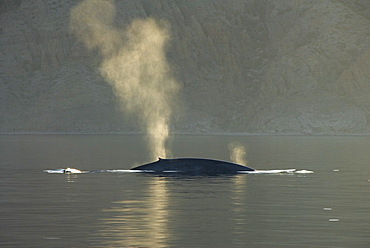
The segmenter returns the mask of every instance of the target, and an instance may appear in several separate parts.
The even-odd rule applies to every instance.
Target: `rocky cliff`
[[[370,105],[370,3],[366,0],[327,0],[323,1],[305,0],[292,1],[280,0],[201,0],[189,1],[167,0],[130,0],[113,2],[115,13],[111,28],[124,29],[135,20],[151,18],[169,23],[171,38],[166,49],[166,55],[173,75],[181,86],[176,102],[177,108],[172,114],[171,130],[181,132],[236,132],[269,133],[370,133],[369,117]],[[138,131],[136,120],[119,108],[112,88],[101,75],[98,69],[101,59],[99,52],[89,49],[71,31],[70,23],[71,13],[82,1],[36,1],[4,1],[0,2],[0,41],[1,45],[0,68],[0,132],[121,132]]]

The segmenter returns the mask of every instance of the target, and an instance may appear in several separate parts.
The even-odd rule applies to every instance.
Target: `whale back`
[[[167,159],[163,159],[159,158],[159,160],[151,163],[145,164],[131,169],[134,170],[142,170],[146,172],[164,173],[166,172],[183,173],[200,175],[205,174],[235,174],[239,171],[255,171],[252,168],[237,164],[229,162],[217,160],[210,159],[194,158],[185,158]]]

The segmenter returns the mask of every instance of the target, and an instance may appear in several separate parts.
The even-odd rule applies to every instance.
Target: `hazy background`
[[[195,0],[191,1],[173,0],[126,0],[122,1],[112,1],[111,19],[106,21],[104,16],[107,12],[97,6],[94,19],[104,20],[105,29],[114,30],[123,35],[137,21],[153,20],[165,26],[159,29],[168,35],[163,50],[167,76],[163,80],[176,80],[177,87],[171,96],[171,113],[165,116],[170,121],[169,130],[173,132],[240,132],[263,133],[369,133],[370,89],[370,2],[366,0],[296,0],[248,0]],[[89,47],[73,30],[74,24],[71,20],[71,13],[78,17],[82,1],[7,1],[1,0],[0,5],[0,132],[124,132],[143,131],[139,116],[123,107],[126,103],[118,99],[115,87],[102,72],[104,61],[102,50]],[[120,37],[120,46],[126,46],[127,38]],[[103,41],[111,42],[111,35],[103,36]],[[87,22],[87,28],[97,24]],[[127,54],[121,60],[131,59]],[[127,65],[117,69],[127,70]]]

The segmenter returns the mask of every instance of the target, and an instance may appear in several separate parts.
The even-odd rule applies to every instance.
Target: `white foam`
[[[279,169],[277,170],[262,170],[246,171],[239,171],[239,173],[256,174],[270,174],[287,173],[294,173],[295,171],[295,169]]]
[[[77,169],[71,168],[69,168],[69,167],[65,169],[64,172],[64,173],[69,174],[76,174],[83,173],[83,171]]]
[[[290,174],[308,174],[313,173],[313,171],[305,170],[287,169],[279,169],[275,170],[265,170],[243,171],[238,171],[238,173],[245,174],[285,174],[283,173]],[[76,169],[71,168],[68,168],[64,169],[58,169],[44,170],[44,172],[52,174],[74,174],[89,173],[91,172],[89,171],[83,171]],[[151,170],[144,170],[116,169],[112,169],[114,170],[93,171],[90,173],[98,172],[120,173],[152,173],[156,171]],[[169,170],[167,171],[163,171],[163,173],[178,173],[182,171]]]
[[[300,171],[295,171],[295,173],[302,174],[308,174],[315,173],[313,171],[305,170],[298,170]]]
[[[50,170],[44,170],[44,172],[54,174],[54,173],[57,174],[64,174],[64,169],[54,169]]]
[[[329,219],[330,222],[338,222],[340,220],[338,219],[334,218],[336,219],[332,218],[334,219]]]
[[[284,173],[291,174],[297,173],[298,174],[306,174],[313,173],[313,171],[305,170],[301,170],[297,171],[296,169],[278,169],[274,170],[263,170],[245,171],[238,171],[238,173],[253,174],[280,174]]]
[[[82,171],[77,169],[71,168],[67,167],[69,168],[63,169],[58,169],[44,170],[44,172],[52,174],[74,174],[89,173],[89,171]]]

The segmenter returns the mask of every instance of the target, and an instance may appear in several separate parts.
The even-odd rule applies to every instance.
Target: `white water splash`
[[[149,170],[135,170],[119,169],[115,169],[96,171],[82,171],[75,169],[72,170],[76,172],[71,172],[67,173],[65,172],[68,168],[66,169],[56,169],[44,170],[44,172],[51,174],[71,174],[92,173],[100,173],[104,172],[113,173],[144,173],[142,172],[149,173],[153,172],[155,171]],[[289,174],[310,174],[314,172],[312,171],[307,170],[285,169],[281,169],[283,170],[277,169],[279,170],[266,170],[244,171],[240,171],[237,173],[244,174],[284,174],[282,173]],[[163,171],[163,173],[181,173],[178,171],[174,171],[170,170],[172,171]]]
[[[53,169],[45,170],[43,171],[51,174],[75,174],[90,173],[90,171],[83,171],[73,168],[67,167],[69,168],[63,169]]]
[[[305,170],[287,169],[276,169],[274,170],[264,170],[246,171],[240,171],[237,173],[246,174],[309,174],[313,173],[313,171]]]

